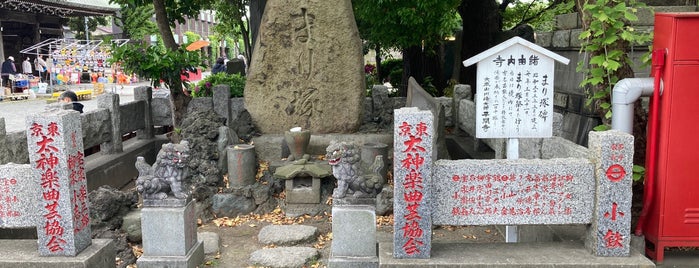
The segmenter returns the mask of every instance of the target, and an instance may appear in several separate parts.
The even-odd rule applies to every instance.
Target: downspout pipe
[[[633,129],[634,104],[637,99],[642,96],[650,96],[653,94],[654,80],[653,76],[648,78],[629,78],[623,79],[616,83],[613,89],[612,96],[612,129],[619,130],[632,135]],[[660,91],[662,94],[662,85]]]

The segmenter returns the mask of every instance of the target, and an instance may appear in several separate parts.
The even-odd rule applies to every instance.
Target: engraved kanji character
[[[62,251],[64,250],[62,246],[62,245],[66,244],[66,241],[61,238],[57,236],[51,236],[51,237],[50,241],[46,244],[46,246],[51,252],[55,252]]]
[[[60,135],[58,131],[58,128],[57,123],[53,122],[52,122],[50,123],[49,124],[47,130],[48,131],[47,134],[52,137]]]
[[[35,137],[42,136],[43,134],[43,127],[42,125],[35,122],[36,123],[32,123],[32,125],[30,128],[31,132],[31,136],[37,136]]]
[[[424,147],[418,145],[422,142],[422,139],[418,136],[409,135],[409,139],[404,142],[407,148],[402,152],[415,152],[419,151],[424,152],[426,151]]]
[[[423,231],[420,227],[419,223],[416,221],[408,221],[404,226],[402,229],[403,231],[403,237],[405,237],[418,238],[423,236]]]
[[[400,130],[399,135],[400,136],[407,136],[411,135],[411,132],[412,126],[406,122],[402,122],[402,123],[399,127]]]
[[[411,169],[409,173],[405,175],[405,180],[403,184],[404,187],[410,189],[422,189],[423,177],[422,179],[421,174],[414,169]]]
[[[64,228],[61,225],[59,221],[53,220],[51,221],[47,221],[44,227],[45,230],[45,234],[48,235],[62,236],[64,232]]]
[[[35,152],[37,153],[52,152],[50,151],[57,152],[58,152],[58,148],[54,146],[50,145],[54,140],[53,139],[46,136],[40,136],[43,138],[39,141],[35,143],[41,148]]]
[[[607,230],[609,231],[605,234],[604,239],[606,242],[605,244],[607,248],[623,248],[623,243],[622,245],[623,237],[620,232],[614,232],[611,230]]]

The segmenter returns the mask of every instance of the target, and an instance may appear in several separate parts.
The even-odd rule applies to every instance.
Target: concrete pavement
[[[44,110],[47,105],[47,101],[52,95],[38,95],[35,99],[13,101],[6,98],[0,102],[0,117],[5,118],[5,124],[6,132],[11,132],[20,131],[25,129],[25,117],[31,114],[39,113]],[[122,86],[114,84],[109,84],[105,85],[105,91],[120,94],[120,103],[127,103],[134,100],[133,93],[134,88],[138,86],[149,86],[150,82],[141,82]],[[89,100],[80,101],[84,106],[83,112],[93,111],[97,109],[97,103],[96,96]],[[77,85],[71,88],[75,90],[91,88],[91,85]]]

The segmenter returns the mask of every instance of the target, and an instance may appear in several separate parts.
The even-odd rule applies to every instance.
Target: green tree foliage
[[[425,56],[436,58],[435,48],[443,41],[445,37],[451,35],[458,26],[459,22],[456,12],[456,8],[459,4],[460,0],[413,0],[399,1],[353,0],[352,3],[361,38],[369,42],[371,47],[379,48],[377,52],[380,53],[381,48],[386,49],[390,48],[402,50],[404,62],[404,76],[401,84],[405,84],[408,76],[413,76],[421,83],[426,76],[434,76],[441,71],[441,65]],[[399,85],[399,81],[392,81],[395,85]]]
[[[573,1],[559,1],[537,0],[524,1],[520,0],[515,0],[510,2],[506,9],[502,10],[502,30],[508,30],[523,24],[530,24],[536,32],[545,32],[555,30],[555,15],[569,13],[573,11],[574,3]]]
[[[220,36],[233,36],[238,37],[235,39],[242,39],[244,48],[242,52],[248,63],[250,62],[252,47],[250,35],[249,17],[248,16],[247,8],[250,4],[250,0],[215,0],[213,5],[216,11],[216,17],[218,24],[213,28]],[[232,55],[228,54],[229,58],[235,57],[237,55]],[[230,45],[234,43],[227,43]]]
[[[638,9],[644,5],[633,0],[628,1],[622,0],[596,0],[582,5],[584,30],[578,37],[584,41],[581,50],[589,55],[588,65],[581,61],[578,66],[578,70],[585,73],[585,77],[580,86],[588,89],[588,98],[587,105],[597,104],[599,114],[605,124],[598,129],[607,129],[611,116],[611,92],[614,85],[621,79],[633,77],[632,63],[629,57],[629,53],[631,45],[638,45],[650,41],[650,35],[638,32],[628,24],[637,20],[636,13]]]
[[[184,34],[188,41],[184,42],[183,46],[186,46],[194,42],[202,39],[200,35],[191,31],[186,31]]]
[[[190,1],[168,0],[110,0],[110,3],[116,3],[124,6],[139,7],[152,5],[155,15],[156,25],[160,33],[165,49],[149,47],[145,48],[129,45],[118,49],[123,51],[113,58],[135,73],[151,79],[154,84],[163,79],[169,89],[173,110],[173,123],[175,127],[179,126],[184,117],[188,104],[191,98],[184,94],[180,72],[201,65],[190,60],[195,56],[179,46],[174,39],[172,29],[176,22],[184,23],[186,17],[194,17],[198,15],[200,10],[211,5],[211,0],[196,0]],[[153,66],[157,64],[165,64],[162,71]],[[131,65],[129,61],[140,61]],[[198,53],[194,53],[199,61]],[[139,56],[138,52],[146,54]]]
[[[85,16],[79,17],[73,17],[69,18],[67,24],[70,30],[74,32],[76,39],[84,40],[87,39],[85,28]],[[92,32],[96,30],[98,26],[104,26],[108,25],[107,17],[101,16],[87,17],[87,21],[88,31]],[[90,36],[91,40],[93,38]]]
[[[196,98],[197,97],[213,97],[213,87],[217,85],[227,85],[230,87],[230,91],[231,97],[237,98],[239,97],[243,97],[244,88],[245,88],[246,77],[239,74],[228,74],[225,72],[223,72],[210,75],[198,82],[192,91],[192,96]]]
[[[134,6],[122,5],[121,10],[121,16],[117,18],[116,22],[124,31],[127,35],[127,38],[138,40],[143,40],[148,42],[150,36],[158,33],[158,29],[155,23],[150,19],[153,17],[154,11],[152,4],[141,6]]]
[[[459,25],[455,19],[456,9],[460,1],[454,0],[427,0],[391,1],[363,0],[353,0],[352,2],[361,37],[365,40],[375,43],[380,43],[384,47],[401,49],[421,45],[430,46],[440,43],[444,37],[452,34],[454,29]]]
[[[198,51],[187,51],[183,48],[173,51],[157,46],[144,46],[128,44],[124,46],[112,48],[112,63],[119,63],[126,72],[136,74],[142,78],[150,79],[153,86],[157,86],[161,80],[169,87],[181,80],[180,76],[183,71],[194,71],[200,65],[201,59]]]

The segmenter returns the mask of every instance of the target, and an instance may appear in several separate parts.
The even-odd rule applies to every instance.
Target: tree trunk
[[[493,46],[502,30],[501,23],[502,19],[496,1],[490,0],[462,0],[458,10],[462,19],[463,25],[461,53],[461,59],[465,60]],[[460,80],[461,84],[470,84],[474,94],[477,90],[476,79],[476,65],[466,67],[461,67]]]
[[[376,44],[374,48],[375,52],[376,72],[376,76],[378,80],[379,78],[379,83],[383,84],[384,82],[382,78],[386,76],[388,76],[388,74],[383,74],[381,70],[381,64],[382,58],[381,60],[381,55],[380,50],[381,52],[381,48],[380,44]]]
[[[431,83],[434,85],[437,91],[436,94],[438,96],[443,96],[443,91],[447,84],[443,74],[444,68],[444,44],[438,44],[433,47],[431,51],[423,52],[424,62],[424,76],[432,79]]]
[[[244,22],[241,20],[238,25],[240,28],[241,34],[243,38],[243,40],[245,51],[242,55],[245,57],[247,64],[251,63],[252,49],[253,49],[251,44],[250,35],[249,31]]]
[[[251,0],[249,8],[250,8],[250,16],[249,25],[251,41],[250,44],[251,44],[250,55],[252,55],[257,37],[260,26],[262,16],[263,16],[267,0]]]
[[[403,75],[402,80],[400,86],[400,96],[407,96],[407,91],[408,81],[411,76],[420,84],[422,84],[424,80],[424,75],[422,54],[422,50],[420,46],[413,46],[402,50],[403,60]]]
[[[171,110],[173,119],[173,125],[176,129],[180,126],[186,112],[187,106],[191,98],[183,93],[182,81],[179,75],[173,75],[172,81],[167,81],[169,85],[170,91]],[[168,50],[176,51],[179,47],[175,40],[167,18],[166,8],[164,0],[153,0],[154,8],[154,13],[156,17],[156,23],[159,30],[165,46]]]

